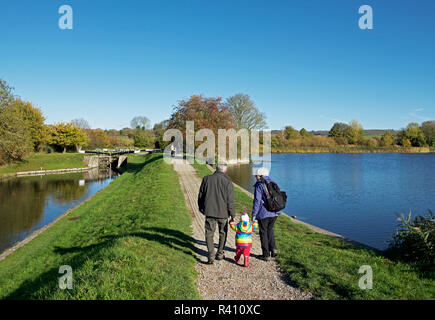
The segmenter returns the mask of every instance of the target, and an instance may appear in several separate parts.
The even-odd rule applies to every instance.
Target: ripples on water
[[[396,213],[409,213],[426,214],[428,209],[435,210],[435,154],[290,154],[272,154],[271,176],[289,196],[285,212],[289,215],[296,215],[306,222],[380,249],[385,249],[398,224]],[[230,166],[228,173],[234,181],[252,192],[255,179],[252,174],[252,164]]]

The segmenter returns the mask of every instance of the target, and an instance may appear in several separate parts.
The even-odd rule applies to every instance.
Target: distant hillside
[[[364,130],[364,135],[367,136],[382,136],[385,132],[390,131],[393,135],[397,135],[399,131],[398,130],[388,129],[367,129],[369,130]],[[314,130],[309,132],[312,133],[312,134],[322,136],[328,136],[329,132],[329,130]],[[272,134],[275,134],[282,130],[271,130]]]

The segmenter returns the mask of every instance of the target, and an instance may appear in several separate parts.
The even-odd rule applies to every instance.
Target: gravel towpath
[[[201,180],[193,167],[182,159],[173,159],[172,162],[175,170],[178,174],[181,186],[188,206],[193,216],[192,228],[199,261],[195,267],[198,272],[197,285],[199,292],[203,299],[210,300],[300,300],[314,299],[311,293],[302,291],[290,282],[288,276],[279,268],[275,258],[267,262],[257,258],[261,253],[260,239],[258,233],[253,233],[253,246],[251,251],[249,268],[243,267],[243,256],[239,265],[234,261],[235,249],[235,231],[229,228],[225,252],[225,260],[215,261],[213,265],[207,265],[207,250],[204,229],[205,217],[198,211],[197,198]],[[215,239],[215,246],[217,249],[218,234],[216,230]]]

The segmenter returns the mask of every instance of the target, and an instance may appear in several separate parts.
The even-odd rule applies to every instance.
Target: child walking
[[[258,228],[258,223],[255,219],[251,224],[247,213],[242,213],[241,217],[241,221],[237,224],[236,224],[235,220],[230,221],[230,227],[236,231],[236,238],[235,236],[236,244],[236,254],[234,258],[237,263],[239,263],[242,253],[244,257],[244,266],[249,268],[249,258],[250,252],[252,245],[252,232]]]

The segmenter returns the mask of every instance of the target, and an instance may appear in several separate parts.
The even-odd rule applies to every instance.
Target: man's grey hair
[[[217,171],[221,171],[222,172],[227,170],[227,163],[225,162],[219,162],[217,165]]]

